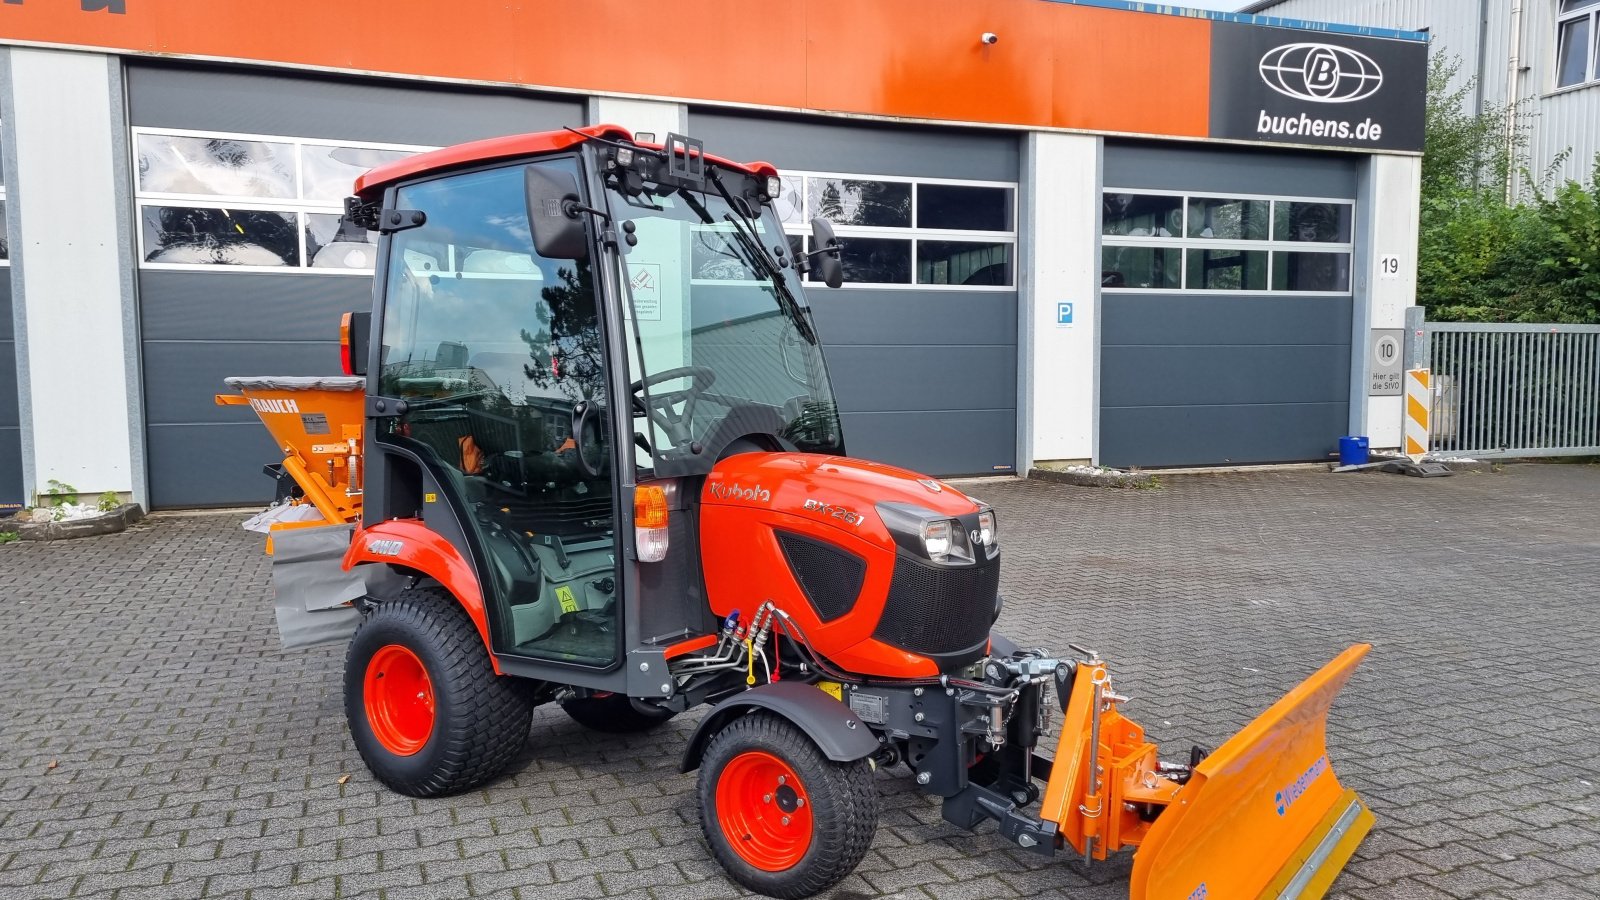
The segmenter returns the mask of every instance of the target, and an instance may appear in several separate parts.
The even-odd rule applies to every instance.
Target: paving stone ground
[[[1018,481],[967,486],[1000,508],[1005,556],[1003,629],[1026,645],[1089,644],[1111,659],[1131,713],[1178,757],[1191,742],[1214,745],[1348,643],[1370,640],[1376,647],[1332,713],[1330,747],[1336,770],[1371,803],[1379,823],[1334,889],[1343,898],[1586,898],[1600,895],[1600,467],[1533,465],[1447,479],[1289,472],[1171,477],[1160,491],[1112,491]],[[538,711],[529,747],[508,776],[467,796],[419,801],[387,792],[366,773],[347,736],[340,696],[341,647],[283,654],[276,647],[259,538],[237,529],[239,515],[159,515],[124,535],[46,545],[0,545],[0,898],[552,897],[713,898],[737,894],[709,858],[698,830],[691,777],[676,774],[676,757],[695,717],[681,717],[650,737],[623,738],[588,733],[551,708]],[[941,822],[936,802],[883,775],[883,821],[871,853],[836,898],[1126,897],[1126,858],[1085,871],[1075,862],[1027,857],[985,829],[969,835]]]

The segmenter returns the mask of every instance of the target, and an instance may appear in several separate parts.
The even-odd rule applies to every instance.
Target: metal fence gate
[[[1419,362],[1432,370],[1434,385],[1431,449],[1436,453],[1488,458],[1591,455],[1600,454],[1600,326],[1525,324],[1426,323],[1425,359]]]

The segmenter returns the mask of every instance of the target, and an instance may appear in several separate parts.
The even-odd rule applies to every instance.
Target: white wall
[[[588,119],[589,124],[616,124],[635,132],[652,132],[657,142],[663,141],[669,132],[683,134],[687,127],[687,106],[670,102],[603,96],[597,96],[589,98]]]
[[[11,236],[21,261],[17,301],[24,330],[18,334],[20,376],[29,399],[23,423],[25,491],[39,491],[52,479],[71,484],[88,497],[104,491],[133,492],[136,484],[135,449],[140,434],[130,412],[130,323],[127,319],[129,216],[119,198],[126,199],[125,129],[121,129],[123,100],[117,61],[101,54],[14,48],[11,52],[11,126],[16,144],[16,173],[8,201],[17,205],[20,230]]]
[[[1024,472],[1034,460],[1090,460],[1096,455],[1095,433],[1098,408],[1099,259],[1098,249],[1102,140],[1095,136],[1032,132],[1024,137],[1020,235],[1021,239],[1019,341],[1020,416],[1019,471]],[[1058,324],[1058,303],[1073,303],[1071,325]]]
[[[1403,328],[1406,308],[1415,304],[1421,157],[1375,155],[1367,158],[1361,172],[1358,203],[1367,239],[1357,251],[1356,265],[1361,266],[1357,287],[1358,297],[1366,301],[1357,303],[1353,338],[1352,371],[1357,393],[1354,405],[1365,399],[1365,414],[1356,433],[1368,435],[1372,448],[1398,448],[1401,443],[1403,396],[1367,397],[1371,359],[1370,329]],[[1380,260],[1388,254],[1397,257],[1400,264],[1396,277],[1384,278],[1379,270]]]

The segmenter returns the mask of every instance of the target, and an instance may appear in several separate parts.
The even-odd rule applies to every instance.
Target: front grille
[[[933,656],[946,656],[976,647],[980,656],[993,619],[999,579],[999,558],[968,567],[939,567],[900,554],[896,559],[885,609],[874,633],[876,639],[907,651]],[[977,656],[964,653],[971,658],[940,658],[941,668],[963,665]]]
[[[777,540],[797,582],[823,622],[838,618],[851,610],[861,591],[866,571],[865,560],[839,548],[795,534],[780,531],[776,533]]]

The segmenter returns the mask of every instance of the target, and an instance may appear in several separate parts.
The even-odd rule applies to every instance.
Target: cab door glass
[[[400,188],[394,205],[426,213],[426,224],[394,234],[388,265],[379,389],[383,396],[407,400],[407,413],[389,421],[389,437],[430,460],[445,490],[455,491],[486,553],[493,583],[484,590],[497,618],[496,647],[500,652],[593,666],[614,663],[619,649],[616,552],[604,353],[592,274],[588,262],[540,258],[533,249],[524,197],[523,165],[451,176]],[[576,160],[536,162],[578,173]]]

